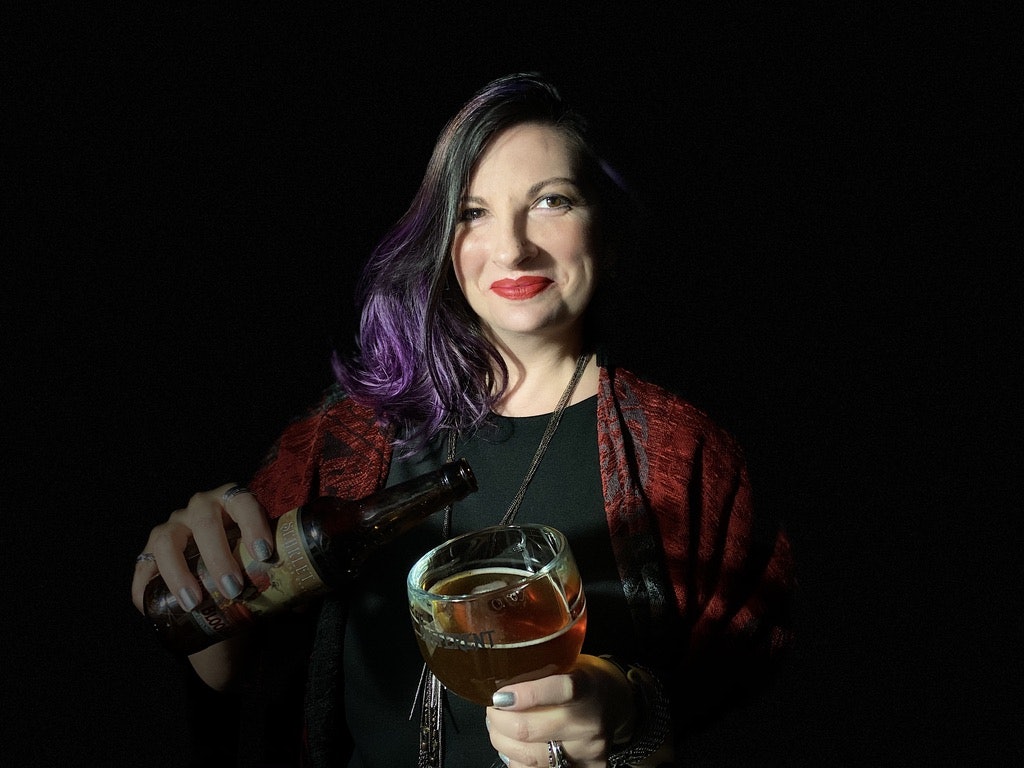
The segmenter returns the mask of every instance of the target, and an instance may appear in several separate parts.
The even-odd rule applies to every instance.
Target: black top
[[[423,662],[418,650],[408,613],[405,580],[411,566],[424,552],[442,542],[442,514],[438,514],[391,545],[363,570],[356,594],[352,595],[344,641],[345,715],[356,745],[350,768],[409,766],[416,764],[419,711],[409,718]],[[629,615],[610,544],[604,508],[597,443],[596,396],[568,408],[525,495],[514,522],[549,524],[567,536],[581,572],[588,605],[588,629],[582,652],[594,654],[613,653],[629,659],[636,656]],[[456,457],[466,457],[476,476],[479,489],[454,506],[451,536],[497,524],[519,488],[551,416],[513,418],[493,416],[490,424],[457,446]],[[493,765],[497,757],[485,732],[484,709],[448,692],[445,759],[447,768],[479,768]],[[387,484],[394,484],[437,467],[446,458],[447,443],[440,439],[420,456],[393,462]]]

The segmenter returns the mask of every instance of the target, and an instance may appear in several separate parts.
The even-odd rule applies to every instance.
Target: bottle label
[[[234,553],[247,575],[242,594],[233,600],[224,595],[201,558],[196,559],[195,570],[210,597],[190,613],[192,621],[206,636],[219,640],[230,637],[262,615],[280,612],[285,605],[326,590],[325,585],[315,569],[303,544],[297,518],[298,510],[292,510],[279,517],[275,534],[275,559],[264,563],[254,558],[240,542],[236,543]]]
[[[242,627],[246,626],[251,620],[251,616],[244,603],[213,599],[205,601],[192,611],[191,616],[194,623],[208,636],[218,639],[225,639],[235,634]]]
[[[312,596],[325,590],[325,585],[318,574],[303,544],[296,509],[286,513],[278,519],[275,540],[276,558],[266,563],[256,560],[241,544],[235,552],[246,572],[248,584],[238,600],[244,603],[254,617],[279,611],[284,605],[304,596]]]

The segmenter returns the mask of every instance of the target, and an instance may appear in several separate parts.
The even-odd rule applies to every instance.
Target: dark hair
[[[355,400],[373,408],[381,423],[397,428],[400,443],[413,450],[444,429],[469,430],[485,419],[506,385],[507,371],[500,355],[486,338],[454,278],[451,251],[462,198],[475,163],[491,139],[500,130],[526,122],[544,123],[558,129],[575,149],[581,190],[595,211],[595,236],[600,274],[619,249],[626,230],[627,198],[589,141],[586,120],[567,105],[556,88],[541,75],[530,73],[499,77],[477,92],[446,125],[437,141],[418,190],[408,210],[377,245],[366,264],[356,292],[361,311],[356,353],[349,361],[335,354],[334,369],[342,388]]]

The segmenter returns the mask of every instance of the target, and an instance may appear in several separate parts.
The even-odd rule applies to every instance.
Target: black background
[[[329,350],[351,338],[353,277],[369,248],[409,202],[441,124],[475,89],[494,76],[525,69],[546,71],[606,131],[610,154],[645,203],[653,248],[618,276],[635,368],[673,384],[739,436],[748,450],[761,505],[788,526],[800,564],[799,643],[778,688],[732,716],[696,750],[703,765],[995,765],[1022,755],[1012,640],[1020,635],[1019,595],[1012,573],[1020,538],[1020,440],[1011,379],[1019,367],[1019,285],[1020,99],[1007,88],[1021,63],[1011,24],[965,6],[775,5],[656,4],[600,13],[586,4],[509,3],[490,10],[445,3],[433,11],[336,3],[303,12],[237,5],[142,4],[98,11],[39,12],[3,24],[4,252],[4,366],[2,751],[4,765],[182,765],[186,733],[181,682],[129,606],[131,565],[150,528],[197,490],[246,477],[287,418],[313,401],[330,379]]]

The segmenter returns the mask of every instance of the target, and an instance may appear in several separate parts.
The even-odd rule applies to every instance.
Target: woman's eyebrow
[[[566,183],[576,187],[576,181],[570,177],[556,176],[545,179],[534,184],[527,190],[527,196],[531,197],[537,194],[546,187],[553,184]],[[464,195],[461,199],[462,203],[484,204],[486,201],[481,197],[473,195]]]
[[[561,183],[567,183],[577,187],[575,180],[569,177],[556,176],[538,182],[530,187],[528,191],[528,195],[531,196],[536,194],[549,185]]]

